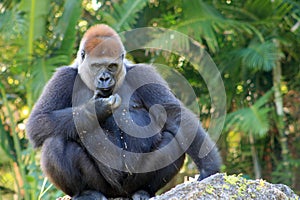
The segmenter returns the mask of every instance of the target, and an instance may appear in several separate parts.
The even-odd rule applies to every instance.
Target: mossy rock
[[[262,199],[270,200],[287,199],[294,199],[298,200],[299,196],[294,193],[288,186],[281,184],[272,184],[260,179],[256,180],[247,180],[241,176],[221,174],[215,174],[205,179],[200,182],[196,181],[189,182],[178,185],[174,188],[167,192],[161,195],[151,198],[151,200],[176,200],[189,199],[196,200],[219,199],[226,199],[230,200],[234,199],[238,200],[251,199],[263,200]]]

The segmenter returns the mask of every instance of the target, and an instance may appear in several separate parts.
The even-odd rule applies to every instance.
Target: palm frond
[[[147,3],[147,0],[127,0],[122,4],[116,4],[118,3],[113,4],[113,8],[114,8],[111,14],[105,13],[103,13],[104,17],[104,21],[105,21],[109,24],[118,32],[128,30],[136,23],[138,17],[138,13],[143,10]]]
[[[26,31],[26,22],[23,15],[19,12],[18,12],[16,8],[11,9],[13,10],[6,10],[2,13],[0,13],[0,29],[1,37],[3,37],[7,41],[13,39],[12,37],[14,37]],[[11,28],[6,28],[9,27]]]
[[[184,33],[190,35],[200,42],[205,42],[211,52],[215,53],[219,49],[218,42],[218,36],[222,35],[225,31],[234,31],[238,33],[245,33],[251,35],[256,35],[262,42],[263,40],[262,34],[255,27],[248,23],[235,20],[231,19],[227,19],[222,16],[217,10],[202,0],[196,1],[183,1],[184,17],[183,21],[172,28]],[[195,12],[195,8],[197,8],[197,12]],[[235,34],[238,35],[243,35],[241,34]]]
[[[271,95],[273,91],[271,90],[261,97],[255,102],[253,106],[246,108],[241,109],[227,115],[226,120],[225,130],[232,130],[241,131],[245,133],[251,133],[256,136],[261,137],[265,136],[265,135],[269,129],[270,124],[269,119],[269,113],[272,109],[266,105],[268,102]]]
[[[250,43],[248,47],[234,51],[233,53],[237,58],[241,59],[243,65],[251,69],[261,70],[268,71],[272,70],[276,65],[276,64],[283,56],[283,55],[279,50],[276,44],[272,41],[267,41],[262,43],[254,42]]]
[[[13,145],[13,141],[12,137],[8,131],[4,129],[4,121],[0,120],[0,146],[1,150],[3,150],[7,156],[8,156],[12,159],[15,159],[14,154]],[[0,88],[3,89],[3,88],[0,82]],[[3,116],[0,115],[2,118]]]
[[[69,57],[65,55],[58,55],[51,58],[43,58],[45,57],[35,59],[33,65],[32,76],[29,83],[30,87],[29,90],[32,90],[28,93],[32,94],[32,100],[36,100],[41,93],[42,90],[45,85],[52,75],[55,69],[56,68],[64,63],[68,63]]]
[[[27,21],[28,29],[25,42],[25,47],[26,51],[28,54],[28,56],[32,56],[34,48],[34,41],[43,37],[44,37],[46,30],[46,22],[47,16],[50,10],[50,6],[49,6],[51,2],[50,0],[45,0],[41,1],[37,0],[22,0],[20,4],[20,9],[25,13]]]
[[[148,41],[144,46],[144,48],[151,48],[158,49],[174,53],[180,53],[184,52],[186,53],[189,51],[190,47],[190,43],[191,41],[189,37],[184,34],[181,33],[176,31],[165,29],[160,29],[156,28],[154,29],[150,28],[145,30],[149,36],[150,35],[152,36],[149,39],[144,41]]]
[[[279,19],[281,19],[289,13],[290,13],[291,10],[293,6],[291,4],[284,0],[267,1],[255,0],[249,0],[244,4],[244,8],[248,10],[249,12],[253,13],[261,19],[265,19],[275,17]]]
[[[60,49],[59,50],[55,52],[52,53],[55,55],[64,55],[68,57],[67,62],[63,64],[69,64],[71,61],[71,55],[73,54],[75,41],[76,39],[76,31],[74,31],[77,23],[81,15],[82,10],[81,1],[75,0],[66,0],[65,4],[64,5],[64,11],[62,16],[59,20],[57,25],[55,28],[54,33],[56,36],[56,38],[63,38],[62,40],[56,48]]]

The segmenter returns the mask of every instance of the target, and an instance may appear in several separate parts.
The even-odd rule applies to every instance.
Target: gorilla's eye
[[[85,58],[85,51],[83,49],[81,52],[81,59],[84,60]]]
[[[106,68],[110,71],[113,72],[117,71],[118,67],[118,65],[114,63],[112,64],[111,64]]]

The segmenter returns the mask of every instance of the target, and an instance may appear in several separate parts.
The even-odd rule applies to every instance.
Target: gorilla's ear
[[[82,62],[85,58],[85,50],[81,50],[80,54]]]
[[[125,54],[124,52],[121,56],[121,60],[124,60]]]

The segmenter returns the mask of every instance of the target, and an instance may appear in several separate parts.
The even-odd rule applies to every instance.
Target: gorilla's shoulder
[[[156,83],[168,87],[168,85],[164,79],[161,76],[156,69],[155,66],[148,64],[126,64],[127,73],[127,77],[126,78],[129,83],[133,83],[142,82],[145,84],[150,83]]]
[[[72,80],[76,77],[78,73],[78,69],[76,68],[75,68],[68,66],[63,66],[58,68],[57,68],[53,76],[53,78],[58,79],[68,80]]]
[[[77,75],[78,71],[78,69],[71,66],[63,66],[58,68],[57,68],[55,73],[57,74],[64,75]]]
[[[142,63],[136,64],[134,64],[128,61],[127,61],[124,63],[126,68],[127,72],[131,70],[135,70],[148,72],[157,73],[155,67],[153,65],[149,64]]]

